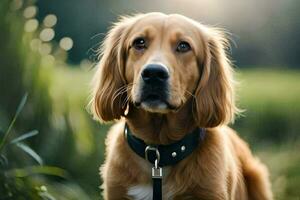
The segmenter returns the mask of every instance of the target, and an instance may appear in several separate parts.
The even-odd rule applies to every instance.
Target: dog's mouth
[[[149,103],[154,102],[165,102],[164,98],[160,97],[162,96],[158,94],[151,94],[147,95],[148,96],[142,98],[142,102],[151,102]]]
[[[142,95],[142,96],[140,101],[133,102],[135,103],[133,104],[137,107],[141,108],[150,112],[165,113],[169,111],[170,110],[175,110],[176,108],[176,107],[169,103],[166,97],[163,95],[156,93],[148,93],[150,94]]]

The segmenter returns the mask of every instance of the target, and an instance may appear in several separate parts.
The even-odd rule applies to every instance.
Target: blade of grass
[[[8,160],[5,155],[0,155],[0,163],[1,165],[6,167],[8,164]]]
[[[36,135],[39,133],[37,130],[33,130],[27,133],[23,134],[20,136],[14,139],[10,142],[10,144],[14,144],[27,139]]]
[[[50,175],[59,177],[64,178],[70,178],[67,172],[67,171],[64,170],[60,168],[52,166],[30,166],[30,167],[14,169],[6,171],[5,174],[6,176],[15,178],[23,178],[31,175],[38,174]]]
[[[57,199],[50,194],[46,192],[39,192],[39,196],[43,198],[41,199],[50,200],[55,200]]]
[[[3,149],[7,142],[9,134],[10,133],[13,126],[18,116],[22,110],[25,105],[26,101],[27,101],[28,93],[26,93],[22,98],[22,99],[17,109],[12,121],[11,122],[7,130],[4,135],[0,144],[0,153],[1,153]]]
[[[16,143],[16,146],[23,150],[23,151],[29,155],[41,165],[43,165],[43,161],[39,155],[32,149],[28,146],[22,143]]]

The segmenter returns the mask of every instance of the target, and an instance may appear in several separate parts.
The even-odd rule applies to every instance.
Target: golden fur
[[[167,167],[163,182],[164,199],[247,200],[271,200],[272,196],[267,169],[258,159],[254,158],[245,142],[240,139],[234,131],[226,125],[233,120],[238,110],[235,105],[234,85],[231,64],[226,53],[228,42],[222,30],[206,26],[180,15],[167,15],[160,13],[150,13],[148,14],[141,14],[131,17],[124,17],[112,27],[104,41],[101,51],[102,56],[93,81],[93,95],[91,106],[95,118],[105,122],[120,119],[118,123],[111,128],[106,139],[106,159],[101,171],[105,199],[110,200],[130,199],[128,192],[130,187],[142,185],[151,185],[150,169],[151,165],[134,153],[129,147],[123,135],[125,121],[136,136],[142,139],[147,143],[166,144],[179,140],[196,127],[206,128],[206,136],[197,149],[188,157],[174,166]],[[139,97],[141,89],[140,76],[144,66],[154,62],[162,63],[169,68],[170,76],[169,103],[173,105],[176,109],[161,108],[137,107],[133,105]],[[134,39],[141,36],[147,38],[148,46],[145,51],[138,51],[131,46]],[[191,51],[181,54],[172,51],[181,40],[188,41],[191,47]]]

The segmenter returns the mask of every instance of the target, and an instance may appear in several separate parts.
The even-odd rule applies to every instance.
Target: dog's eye
[[[143,38],[138,38],[134,40],[132,46],[137,50],[142,50],[146,49],[146,40]]]
[[[182,53],[184,53],[192,49],[191,48],[191,47],[189,43],[184,41],[180,42],[177,46],[176,51]]]

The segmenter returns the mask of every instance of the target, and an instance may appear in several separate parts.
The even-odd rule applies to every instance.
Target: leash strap
[[[152,174],[153,190],[153,200],[162,200],[162,168],[158,166],[159,159],[157,159],[156,158],[155,163],[152,169]]]
[[[162,200],[162,179],[160,178],[152,178],[153,182],[153,200]]]

